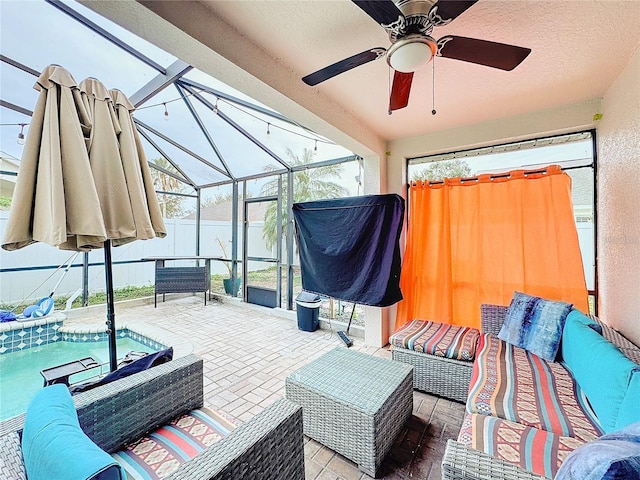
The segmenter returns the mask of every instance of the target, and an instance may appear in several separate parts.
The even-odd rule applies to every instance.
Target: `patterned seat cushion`
[[[477,358],[474,364],[467,406],[468,413],[488,415],[519,423],[563,436],[573,437],[585,443],[602,435],[602,429],[595,415],[589,406],[583,392],[564,366],[559,363],[549,362],[525,350],[507,343],[492,335],[482,334],[479,340]]]
[[[390,337],[391,345],[424,353],[453,359],[473,361],[475,357],[476,349],[479,333],[477,329],[421,320],[415,320],[404,325]]]
[[[173,420],[169,423],[112,455],[125,470],[129,480],[150,480],[161,479],[171,474],[182,464],[195,456],[207,447],[218,441],[235,428],[233,422],[222,414],[203,408],[183,415]]]
[[[499,418],[477,414],[467,414],[457,440],[469,447],[499,458],[533,473],[550,478],[554,477],[560,466],[570,453],[584,443],[574,438],[559,435],[543,430]]]

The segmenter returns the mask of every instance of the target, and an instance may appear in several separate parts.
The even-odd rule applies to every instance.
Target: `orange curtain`
[[[447,179],[441,184],[418,182],[409,188],[409,223],[400,283],[404,298],[398,305],[396,329],[415,318],[480,328],[480,303],[508,305],[515,290],[545,298],[573,303],[576,308],[588,313],[588,296],[571,199],[571,178],[557,166],[550,166],[544,171],[512,171],[506,176],[480,175],[477,180]]]

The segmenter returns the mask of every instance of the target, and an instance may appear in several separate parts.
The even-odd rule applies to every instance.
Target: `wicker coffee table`
[[[292,373],[286,380],[286,398],[303,407],[304,434],[357,463],[360,469],[374,478],[382,461],[391,448],[398,434],[411,414],[413,406],[413,375],[411,366],[345,348],[340,346]]]

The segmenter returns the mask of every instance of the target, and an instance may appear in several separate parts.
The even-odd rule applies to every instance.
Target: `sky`
[[[158,72],[54,7],[40,0],[0,0],[0,42],[2,54],[39,72],[51,64],[59,64],[70,72],[78,83],[86,77],[96,77],[108,88],[116,88],[131,96],[154,77]],[[223,170],[222,157],[230,167],[234,176],[239,177],[263,172],[267,166],[277,164],[273,157],[248,140],[193,97],[188,98],[211,134],[216,149],[209,144],[191,115],[178,90],[171,85],[135,111],[134,117],[178,142]],[[277,157],[287,160],[287,147],[300,157],[305,149],[317,150],[315,157],[317,161],[350,156],[352,152],[305,130],[221,100],[217,102],[219,111],[230,117],[251,135],[262,143]],[[33,87],[36,77],[0,61],[0,99],[33,110],[39,94]],[[68,5],[164,67],[169,66],[176,58],[74,2],[65,0]],[[162,139],[151,134],[152,140],[183,167],[186,173],[198,184],[212,183],[226,178]],[[17,158],[21,157],[23,147],[16,142],[21,128],[18,124],[30,122],[30,117],[6,108],[0,108],[0,150]],[[186,78],[256,104],[255,100],[201,72],[192,69]],[[354,196],[357,192],[357,164],[345,165],[341,182]],[[162,156],[143,138],[148,160]],[[216,103],[216,96],[203,94],[204,98],[212,104]],[[259,190],[261,181],[250,181],[250,188]],[[23,131],[28,136],[28,124]],[[169,115],[165,118],[165,105]]]
[[[574,164],[587,165],[592,163],[592,142],[590,138],[585,140],[553,145],[541,146],[534,148],[524,148],[507,152],[488,154],[476,154],[465,157],[457,157],[467,162],[471,169],[473,175],[484,173],[494,173],[505,172],[515,169],[525,169],[529,170],[539,168],[553,164],[561,164],[567,166]],[[409,175],[426,167],[427,163],[420,163],[419,159],[414,159],[409,168]],[[423,157],[430,162],[432,157]]]

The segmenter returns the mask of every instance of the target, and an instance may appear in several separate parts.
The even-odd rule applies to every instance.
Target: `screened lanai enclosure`
[[[0,235],[4,229],[22,153],[38,94],[33,87],[39,75],[50,64],[62,65],[78,82],[94,76],[109,89],[118,89],[126,94],[136,109],[132,117],[144,149],[167,230],[167,238],[127,244],[113,250],[114,282],[117,287],[153,285],[155,268],[149,257],[212,256],[211,274],[230,278],[231,294],[236,296],[233,285],[241,285],[237,295],[245,300],[252,285],[272,292],[278,306],[292,309],[300,283],[291,212],[294,201],[362,195],[363,161],[351,152],[239,92],[107,20],[82,5],[71,1],[41,0],[29,2],[2,2],[1,91],[1,128]],[[8,306],[42,297],[62,278],[55,295],[82,296],[86,305],[87,293],[104,289],[101,252],[91,252],[72,258],[69,253],[41,243],[27,249],[0,253],[1,303]],[[212,283],[212,290],[222,290],[222,284]],[[70,264],[68,275],[59,266]]]

